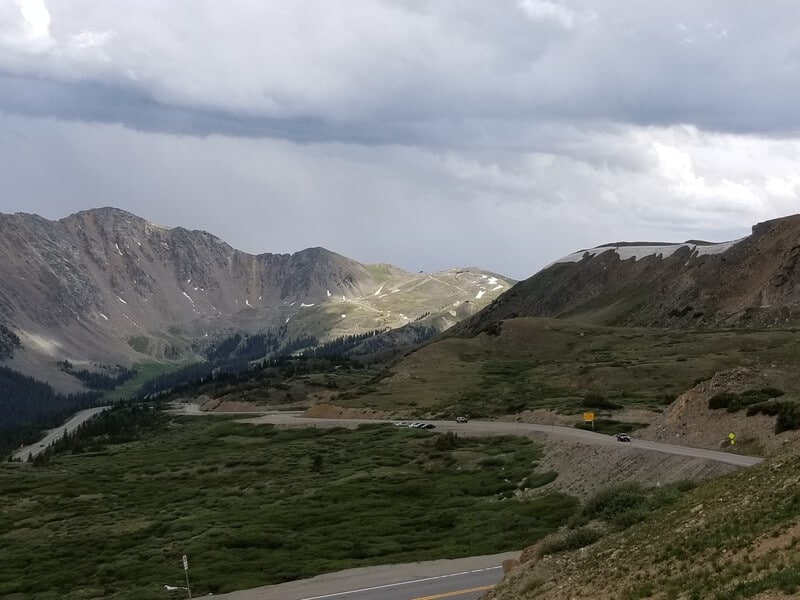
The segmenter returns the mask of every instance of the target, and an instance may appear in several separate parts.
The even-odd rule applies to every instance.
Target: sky
[[[53,220],[92,207],[116,206],[163,225],[210,231],[243,251],[285,253],[319,245],[365,263],[389,262],[411,271],[477,266],[520,280],[575,250],[615,241],[724,241],[743,237],[756,222],[800,212],[800,4],[794,0],[561,0],[102,0],[0,0],[0,213],[33,212]]]

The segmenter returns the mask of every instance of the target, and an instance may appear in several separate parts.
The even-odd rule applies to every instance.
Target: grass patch
[[[583,399],[581,405],[585,408],[615,410],[623,408],[624,407],[620,404],[609,400],[599,393],[588,393]]]
[[[106,397],[109,401],[118,401],[127,399],[135,396],[136,392],[141,388],[142,384],[153,378],[178,369],[189,364],[197,361],[193,360],[186,360],[179,362],[170,362],[142,361],[133,365],[131,369],[136,371],[136,375],[107,394]]]
[[[440,434],[380,425],[351,430],[286,429],[240,424],[228,419],[192,419],[184,417],[171,419],[131,443],[101,445],[101,451],[57,455],[40,468],[7,463],[0,466],[5,509],[0,513],[0,597],[74,600],[101,597],[108,600],[159,597],[164,583],[179,584],[182,577],[181,554],[189,555],[193,590],[198,596],[296,579],[348,567],[493,553],[522,548],[564,525],[578,510],[578,500],[553,491],[518,500],[517,492],[555,476],[535,472],[541,454],[539,446],[525,438],[466,438],[437,443]]]

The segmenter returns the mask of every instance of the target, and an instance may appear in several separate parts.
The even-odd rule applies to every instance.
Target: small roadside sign
[[[183,563],[183,567],[185,571],[188,571],[188,562],[187,555],[183,555],[182,558]]]
[[[584,412],[583,415],[584,422],[594,422],[595,418],[595,414],[592,412]]]
[[[731,446],[734,445],[735,445],[735,434],[732,432],[728,434],[728,438]]]

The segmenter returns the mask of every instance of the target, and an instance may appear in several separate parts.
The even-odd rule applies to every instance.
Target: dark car
[[[422,425],[421,428],[426,429],[434,429],[436,426],[434,424],[430,423],[426,423]]]
[[[629,434],[625,433],[616,433],[615,436],[616,440],[620,442],[631,442],[631,438]]]

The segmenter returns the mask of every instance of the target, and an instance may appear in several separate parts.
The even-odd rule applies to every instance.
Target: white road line
[[[468,574],[500,569],[503,567],[501,566],[492,567],[443,575],[424,578],[389,584],[329,594],[303,598],[299,600],[319,600],[347,595],[395,587],[411,584],[436,580],[450,578]]]

